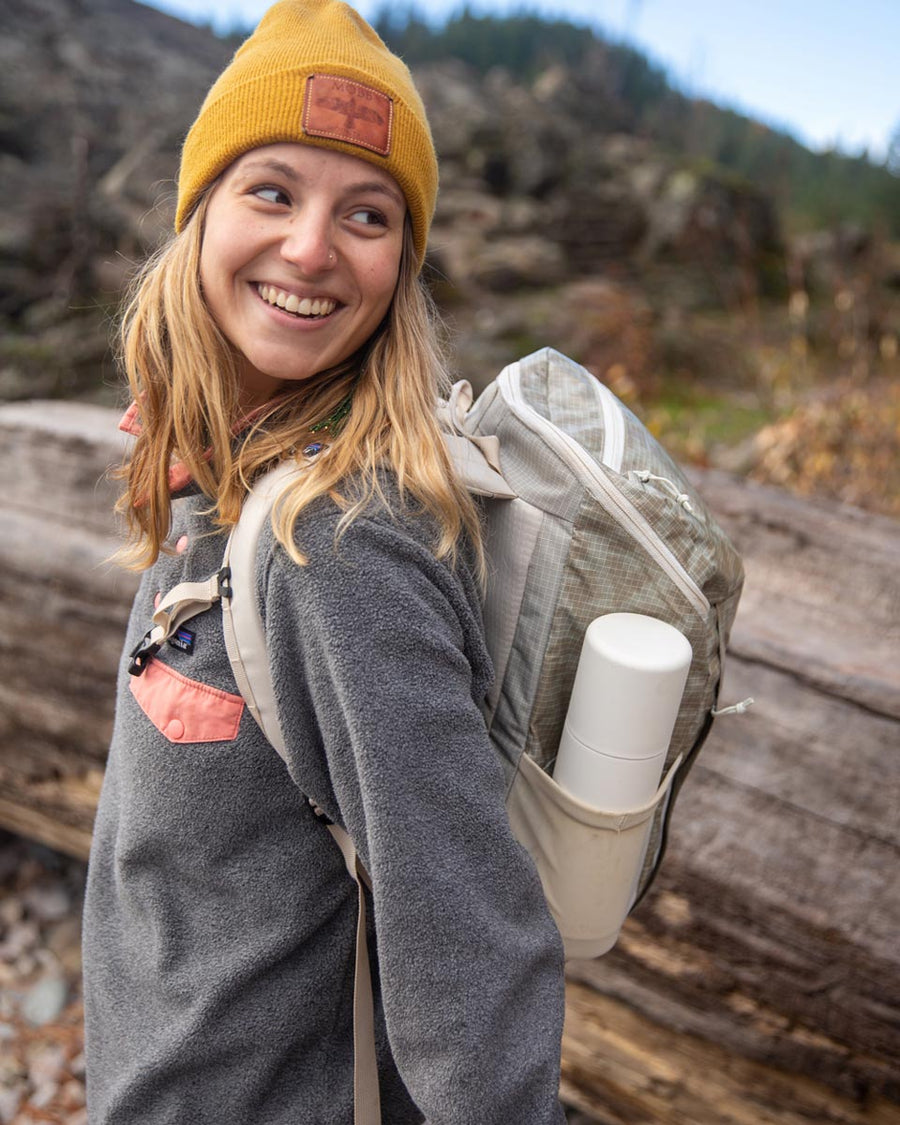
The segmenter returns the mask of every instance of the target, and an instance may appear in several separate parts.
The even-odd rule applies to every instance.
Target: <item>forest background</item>
[[[583,362],[637,412],[678,458],[744,473],[807,495],[828,496],[890,514],[900,513],[900,384],[900,129],[884,159],[811,151],[786,132],[685,92],[648,56],[577,23],[534,15],[480,16],[466,8],[436,24],[411,9],[383,9],[377,29],[414,69],[429,108],[442,164],[442,192],[429,255],[428,277],[448,325],[454,371],[480,387],[507,362],[547,343]],[[178,144],[204,89],[246,31],[220,36],[130,3],[29,0],[3,17],[0,142],[8,208],[0,224],[0,398],[75,397],[110,402],[120,394],[109,346],[110,330],[129,273],[169,229]]]

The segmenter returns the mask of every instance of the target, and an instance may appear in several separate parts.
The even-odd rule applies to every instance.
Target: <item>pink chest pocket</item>
[[[188,743],[230,741],[236,737],[245,705],[242,697],[186,678],[157,659],[151,659],[141,675],[130,678],[130,690],[141,708],[153,724],[172,743]]]

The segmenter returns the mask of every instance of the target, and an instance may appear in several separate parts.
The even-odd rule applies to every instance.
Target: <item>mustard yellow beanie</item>
[[[241,154],[264,145],[288,141],[328,147],[366,160],[391,174],[405,193],[420,267],[423,261],[437,193],[438,176],[437,159],[424,107],[407,68],[352,7],[337,0],[280,0],[271,7],[210,90],[186,138],[181,157],[175,229],[181,231],[203,190]]]

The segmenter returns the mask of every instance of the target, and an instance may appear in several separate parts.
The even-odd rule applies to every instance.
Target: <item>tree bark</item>
[[[0,825],[76,855],[86,857],[111,728],[117,663],[136,579],[107,561],[119,544],[112,512],[116,490],[107,468],[121,462],[125,446],[112,411],[77,404],[31,402],[0,407],[0,580]]]

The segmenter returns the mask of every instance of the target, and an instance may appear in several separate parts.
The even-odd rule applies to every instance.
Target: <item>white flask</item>
[[[641,614],[615,613],[596,618],[587,629],[553,775],[555,782],[580,801],[606,811],[623,812],[642,807],[652,799],[658,787],[692,658],[692,648],[683,634],[667,623]]]

